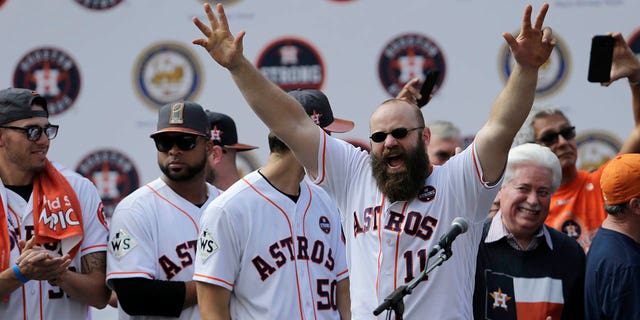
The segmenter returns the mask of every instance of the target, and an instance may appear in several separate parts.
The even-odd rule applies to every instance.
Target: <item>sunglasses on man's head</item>
[[[558,142],[558,137],[561,136],[566,140],[572,139],[576,136],[575,127],[573,126],[571,127],[564,128],[557,132],[553,131],[547,132],[538,138],[536,142],[544,144],[546,146],[551,146]]]
[[[197,143],[197,135],[184,135],[174,136],[164,135],[160,135],[153,138],[157,149],[160,152],[167,152],[172,149],[175,144],[178,148],[183,151],[188,151],[194,149]]]
[[[415,130],[422,129],[425,127],[417,127],[409,129],[405,128],[397,128],[389,132],[381,132],[381,131],[371,134],[370,139],[374,142],[379,143],[385,141],[386,138],[389,133],[392,137],[396,139],[401,139],[407,136],[409,132]]]
[[[35,125],[31,126],[20,127],[16,126],[0,126],[0,128],[22,131],[26,134],[28,141],[37,141],[41,136],[44,133],[46,137],[50,140],[54,139],[57,135],[59,126],[57,125],[47,125],[43,127]]]

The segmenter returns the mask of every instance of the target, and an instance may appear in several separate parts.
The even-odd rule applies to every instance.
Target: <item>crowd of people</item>
[[[47,159],[47,151],[59,128],[50,122],[46,100],[34,91],[18,87],[0,90],[0,291],[0,319],[87,319],[89,307],[116,306],[120,319],[372,319],[376,309],[395,319],[639,319],[640,311],[640,63],[620,33],[612,34],[614,45],[611,82],[628,78],[635,126],[617,156],[593,172],[577,170],[576,129],[562,112],[553,108],[534,112],[531,123],[524,123],[532,111],[539,69],[548,60],[555,43],[551,28],[544,26],[548,3],[532,20],[533,7],[526,5],[519,35],[502,34],[516,61],[506,84],[490,107],[489,117],[464,150],[458,127],[447,121],[427,122],[415,101],[421,97],[412,79],[396,98],[382,102],[369,116],[370,148],[367,152],[331,135],[352,130],[355,123],[335,117],[328,97],[319,90],[284,91],[265,77],[243,54],[244,31],[232,35],[223,6],[203,4],[208,21],[192,20],[203,36],[192,43],[203,48],[219,66],[226,68],[250,107],[269,129],[269,159],[259,169],[242,176],[236,165],[236,153],[257,148],[239,142],[234,119],[187,100],[166,104],[158,111],[157,130],[151,134],[162,175],[124,198],[107,221],[96,189],[89,180]],[[531,132],[530,142],[513,147],[514,138],[523,128]],[[452,223],[466,233],[453,241]],[[429,264],[438,256],[449,260],[440,266]]]

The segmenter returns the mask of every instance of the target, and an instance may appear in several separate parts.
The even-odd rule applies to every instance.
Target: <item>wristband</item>
[[[30,280],[26,278],[25,277],[21,272],[20,273],[19,267],[17,264],[13,266],[13,269],[14,273],[18,279],[19,280],[23,283],[26,283]]]

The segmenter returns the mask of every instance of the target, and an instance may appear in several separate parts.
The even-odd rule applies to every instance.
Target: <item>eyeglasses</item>
[[[404,128],[397,128],[389,132],[381,132],[381,131],[371,134],[370,139],[374,142],[379,143],[385,141],[386,138],[388,134],[390,134],[396,139],[401,139],[407,136],[409,132],[415,130],[422,129],[425,127],[418,127],[410,129]]]
[[[576,135],[575,126],[571,126],[573,127],[568,127],[561,130],[557,132],[553,131],[546,133],[537,139],[536,138],[536,142],[544,144],[545,146],[549,146],[553,145],[558,142],[558,136],[562,136],[566,140],[573,139]]]
[[[198,136],[194,135],[190,135],[170,136],[165,135],[161,136],[157,136],[153,138],[157,149],[160,152],[167,152],[172,149],[175,144],[180,150],[184,151],[188,151],[194,149],[196,145]]]
[[[23,131],[26,135],[29,141],[37,141],[41,136],[44,133],[46,137],[50,140],[54,139],[57,135],[59,126],[57,125],[48,125],[43,127],[34,125],[34,126],[19,127],[17,126],[0,126],[0,128]]]

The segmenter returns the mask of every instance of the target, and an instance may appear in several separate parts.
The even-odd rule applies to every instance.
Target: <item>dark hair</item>
[[[268,137],[269,147],[271,153],[278,153],[282,154],[290,151],[289,147],[277,137],[272,133],[269,133]]]
[[[611,215],[618,215],[622,213],[626,210],[628,206],[627,202],[624,203],[612,205],[608,204],[604,204],[604,208],[607,213]]]

